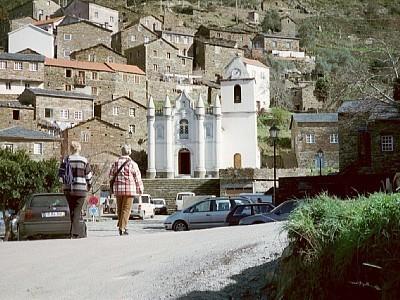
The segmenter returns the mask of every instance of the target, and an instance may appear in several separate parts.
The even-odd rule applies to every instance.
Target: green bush
[[[360,282],[367,285],[377,284],[382,290],[381,299],[400,299],[400,276],[398,272],[400,267],[400,260],[398,256],[400,249],[400,198],[398,194],[389,195],[376,193],[367,198],[362,196],[354,200],[343,201],[323,195],[308,201],[294,212],[286,226],[288,233],[289,244],[287,252],[292,253],[282,260],[279,272],[280,277],[277,286],[277,298],[282,299],[348,299],[351,292],[350,282]],[[367,271],[364,263],[375,265],[382,268],[382,280],[378,282],[368,282]]]
[[[271,9],[273,10],[268,10],[261,24],[262,28],[263,31],[266,32],[270,31],[275,32],[279,32],[281,29],[281,25],[279,13],[275,10]]]

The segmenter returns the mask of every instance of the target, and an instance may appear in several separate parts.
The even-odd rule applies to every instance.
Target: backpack
[[[63,162],[61,166],[59,171],[59,175],[62,179],[64,184],[67,185],[72,185],[74,181],[73,174],[72,165],[71,165],[69,157],[66,157]]]

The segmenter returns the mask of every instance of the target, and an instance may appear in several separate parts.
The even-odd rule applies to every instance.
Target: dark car
[[[289,200],[284,202],[277,206],[268,213],[254,215],[243,218],[239,221],[239,225],[248,225],[266,223],[287,220],[291,212],[302,202],[298,200]]]
[[[237,225],[238,225],[240,220],[246,217],[258,214],[262,214],[270,212],[274,207],[274,205],[270,203],[253,203],[251,204],[242,204],[238,205],[231,210],[227,216],[226,221],[230,226]]]
[[[67,201],[65,195],[61,193],[43,193],[30,195],[22,205],[18,213],[17,220],[17,240],[23,240],[36,237],[58,236],[63,237],[69,236],[70,232],[70,213]],[[80,237],[87,237],[86,225],[82,217],[81,220],[80,225]]]

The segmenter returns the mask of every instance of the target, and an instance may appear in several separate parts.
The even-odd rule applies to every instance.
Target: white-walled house
[[[26,49],[30,49],[42,55],[50,58],[54,58],[54,35],[38,27],[31,24],[28,25],[8,33],[8,37],[9,53],[16,53],[22,51]]]
[[[221,85],[221,97],[217,96],[211,107],[205,107],[202,97],[195,101],[188,96],[185,91],[177,98],[173,107],[167,95],[162,111],[156,111],[152,97],[148,101],[148,167],[147,174],[148,178],[161,177],[169,178],[187,176],[199,178],[209,177],[218,177],[219,169],[230,168],[260,168],[260,156],[257,139],[257,114],[255,97],[256,93],[256,80],[248,75],[246,68],[243,63],[237,64],[231,64],[225,69]]]

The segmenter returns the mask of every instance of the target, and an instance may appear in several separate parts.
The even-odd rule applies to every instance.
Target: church
[[[269,68],[257,61],[244,58],[237,56],[226,67],[222,78],[220,96],[216,97],[210,106],[206,107],[201,95],[196,101],[190,98],[184,90],[172,105],[168,95],[165,99],[162,110],[156,112],[153,98],[149,97],[147,115],[148,137],[148,161],[147,178],[173,178],[186,177],[199,178],[212,177],[217,178],[220,169],[231,168],[260,168],[260,154],[257,139],[257,110],[261,107],[269,109]]]

